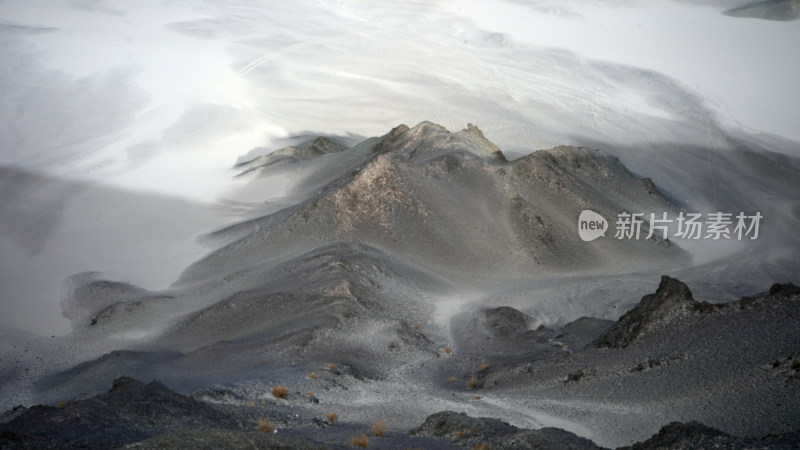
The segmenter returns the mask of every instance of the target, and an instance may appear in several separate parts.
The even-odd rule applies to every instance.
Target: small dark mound
[[[771,286],[769,291],[769,295],[776,296],[789,296],[800,295],[800,287],[797,286],[791,283],[782,284],[780,283],[776,283]]]
[[[530,317],[518,310],[508,306],[502,306],[496,308],[488,309],[484,311],[487,326],[493,331],[496,337],[503,338],[515,337],[516,334],[525,333],[528,329],[530,322]]]
[[[128,443],[144,440],[156,435],[188,429],[241,429],[239,422],[227,415],[193,399],[176,393],[156,381],[146,384],[124,376],[115,380],[110,391],[92,398],[63,403],[58,407],[37,405],[6,424],[0,425],[0,448],[115,448]]]
[[[520,429],[498,419],[490,418],[474,418],[462,413],[444,411],[429,416],[421,426],[411,431],[412,435],[447,439],[469,448],[475,447],[481,444],[488,444],[491,449],[523,450],[528,449],[572,449],[576,450],[585,449],[600,449],[593,442],[569,432],[556,428],[545,428],[537,430],[530,430]]]
[[[693,421],[687,423],[673,422],[661,428],[659,432],[644,442],[638,442],[629,447],[624,447],[617,450],[677,449],[722,449],[733,450],[758,448],[759,449],[781,449],[796,448],[797,442],[794,435],[776,436],[768,436],[761,439],[744,439],[728,434]]]
[[[739,300],[727,303],[713,304],[694,300],[688,287],[678,280],[667,276],[662,276],[661,284],[655,293],[644,296],[638,305],[624,315],[593,343],[599,348],[624,348],[638,341],[648,334],[684,325],[693,319],[713,313],[727,314],[737,310],[762,310],[777,302],[795,302],[800,300],[800,288],[791,283],[773,285],[769,291],[752,297],[744,297]]]

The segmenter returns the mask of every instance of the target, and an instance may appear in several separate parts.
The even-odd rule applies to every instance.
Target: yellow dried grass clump
[[[276,430],[275,426],[268,420],[264,419],[258,419],[258,429],[266,433],[274,433]]]
[[[479,381],[477,377],[474,376],[468,381],[467,386],[470,389],[474,389],[478,388],[479,384]]]
[[[309,378],[314,379],[318,379],[319,377],[317,373],[316,372],[312,372],[309,376]]]
[[[354,436],[350,438],[350,445],[358,447],[367,448],[369,444],[369,440],[367,436],[363,433],[359,436]]]
[[[271,392],[274,397],[284,399],[288,398],[290,392],[288,388],[283,386],[276,386],[272,388]]]
[[[385,421],[386,420],[380,419],[379,421],[372,425],[371,430],[371,434],[374,436],[384,436],[387,430],[387,425]]]
[[[330,413],[326,416],[328,421],[331,425],[335,425],[338,420],[339,417],[338,414],[334,413]]]
[[[445,354],[448,355],[452,354],[452,350],[450,346],[446,346],[444,349]]]
[[[478,370],[479,371],[483,371],[489,368],[490,367],[489,364],[483,363],[485,364],[481,364]]]

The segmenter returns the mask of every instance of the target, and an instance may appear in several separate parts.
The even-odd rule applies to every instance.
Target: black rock
[[[596,341],[597,347],[623,348],[635,342],[650,332],[665,328],[670,324],[695,311],[704,311],[712,309],[716,306],[706,303],[700,303],[693,299],[692,294],[687,285],[676,279],[663,275],[656,293],[644,296],[638,305],[625,314]]]
[[[114,448],[124,444],[143,440],[160,434],[189,429],[241,429],[241,424],[229,416],[193,399],[176,393],[156,381],[146,384],[125,377],[115,380],[110,391],[92,398],[66,403],[58,407],[36,405],[8,423],[0,426],[0,447],[17,448],[79,447],[84,448]]]
[[[800,287],[797,286],[791,283],[782,284],[780,283],[776,283],[771,286],[769,291],[769,295],[776,296],[783,296],[800,295]]]
[[[800,298],[800,288],[790,283],[773,285],[769,291],[752,297],[743,297],[739,300],[727,303],[713,304],[694,300],[688,287],[679,280],[663,275],[657,292],[643,297],[639,304],[625,314],[593,343],[598,347],[624,348],[655,332],[668,330],[673,332],[680,327],[686,327],[696,319],[708,316],[713,313],[724,315],[743,310],[766,310],[783,302],[797,302]]]
[[[629,447],[624,447],[617,450],[677,449],[698,449],[702,448],[725,449],[783,449],[798,448],[796,436],[770,436],[759,439],[746,439],[737,437],[706,426],[697,422],[691,422],[685,423],[673,422],[663,427],[657,434],[643,442],[638,442]]]
[[[486,324],[498,338],[514,338],[528,330],[531,318],[514,308],[507,306],[499,307],[485,310]]]
[[[9,421],[18,416],[24,413],[28,408],[22,405],[18,405],[0,415],[0,421],[4,422]]]
[[[490,418],[474,418],[462,413],[444,411],[429,416],[421,426],[411,431],[411,435],[441,438],[449,440],[471,448],[481,444],[487,444],[493,449],[515,449],[519,450],[530,449],[600,449],[592,441],[578,436],[570,432],[555,428],[544,428],[537,430],[530,430],[520,429],[498,419]]]

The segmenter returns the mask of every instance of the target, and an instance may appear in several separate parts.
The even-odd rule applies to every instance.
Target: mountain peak
[[[453,133],[441,125],[428,121],[424,121],[411,128],[405,125],[399,125],[382,137],[380,141],[372,148],[372,153],[377,154],[392,152],[402,155],[409,159],[421,162],[437,158],[446,154],[461,153],[468,153],[492,162],[507,162],[507,160],[497,145],[488,140],[480,129],[472,124],[468,124],[466,129]]]
[[[467,128],[458,133],[463,134],[473,138],[481,144],[481,146],[489,150],[495,157],[498,161],[507,162],[508,160],[497,145],[487,139],[481,130],[476,126],[471,123],[467,123]]]

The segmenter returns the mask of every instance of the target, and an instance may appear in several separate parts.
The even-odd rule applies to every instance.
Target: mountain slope
[[[216,233],[235,237],[231,243],[189,268],[181,278],[182,283],[205,278],[223,268],[237,268],[270,260],[276,255],[294,255],[338,241],[365,243],[430,270],[467,280],[475,276],[489,279],[527,277],[555,270],[613,271],[645,266],[663,266],[685,262],[688,255],[663,240],[613,240],[608,237],[591,243],[582,242],[576,233],[579,211],[590,208],[610,218],[623,210],[666,211],[674,210],[649,181],[635,178],[617,159],[598,150],[564,147],[538,152],[514,162],[506,162],[501,153],[475,127],[453,134],[434,124],[423,123],[413,128],[399,126],[380,139],[327,156],[327,164],[338,168],[339,176],[300,202],[281,211]],[[338,166],[332,156],[350,162],[346,168]],[[309,178],[316,178],[317,168],[312,166]]]
[[[622,210],[672,210],[650,181],[633,176],[617,158],[595,149],[565,147],[542,151],[512,162],[474,126],[453,134],[440,126],[424,122],[412,128],[400,125],[383,137],[370,139],[353,147],[329,152],[312,150],[329,142],[314,139],[292,164],[326,184],[314,192],[302,191],[290,207],[213,232],[212,237],[222,246],[188,268],[171,288],[161,292],[144,291],[128,284],[100,281],[91,276],[74,277],[63,303],[80,337],[103,343],[105,350],[128,349],[136,352],[86,361],[81,367],[56,375],[39,385],[53,395],[90,389],[100,372],[107,383],[116,375],[157,375],[164,383],[198,386],[232,377],[240,379],[270,372],[286,360],[308,365],[338,358],[358,373],[380,378],[405,365],[440,356],[437,351],[448,343],[448,311],[434,300],[455,290],[485,292],[507,283],[528,283],[551,275],[607,274],[674,267],[689,260],[686,253],[662,239],[617,240],[611,236],[584,243],[577,234],[577,216],[588,207],[610,218]],[[267,173],[276,164],[243,168]],[[332,174],[315,176],[324,167],[332,168]],[[414,326],[422,324],[427,331],[421,334]]]

